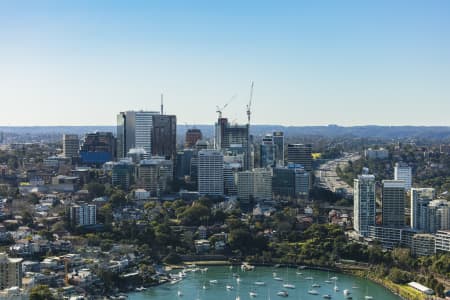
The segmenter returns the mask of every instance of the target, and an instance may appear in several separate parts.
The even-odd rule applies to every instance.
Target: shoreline
[[[412,298],[406,298],[395,289],[396,284],[392,283],[389,284],[381,279],[365,275],[370,270],[367,268],[361,268],[361,266],[354,268],[356,266],[348,265],[348,268],[315,266],[305,265],[282,264],[266,263],[254,263],[253,266],[279,268],[287,267],[293,269],[307,269],[325,272],[329,271],[348,275],[367,280],[380,286],[400,298],[400,299],[407,300]],[[169,265],[165,266],[165,269],[168,273],[172,270],[177,270],[198,266],[207,267],[228,266],[232,265],[237,267],[243,264],[239,263],[227,261],[190,261],[184,263],[181,265]],[[166,281],[153,284],[145,287],[154,287],[170,283],[167,280]],[[426,299],[425,295],[421,295],[419,299]],[[127,293],[134,293],[140,291],[128,291]]]

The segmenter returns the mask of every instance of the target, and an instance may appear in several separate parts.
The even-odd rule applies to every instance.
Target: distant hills
[[[345,127],[336,125],[320,126],[292,126],[270,125],[251,125],[251,133],[257,137],[276,130],[284,131],[286,136],[290,137],[297,136],[312,136],[337,137],[347,136],[350,137],[390,139],[420,138],[446,140],[450,138],[450,127],[444,126],[378,126],[374,125]],[[117,127],[113,126],[44,126],[16,127],[0,126],[0,132],[22,135],[61,135],[64,133],[71,133],[81,135],[88,132],[103,131],[111,131],[115,133]],[[214,127],[211,125],[197,125],[195,128],[201,129],[205,137],[212,137],[214,132]],[[193,127],[184,125],[178,125],[178,135],[184,135],[187,129]]]

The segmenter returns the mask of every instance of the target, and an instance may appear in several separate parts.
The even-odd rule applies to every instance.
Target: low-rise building
[[[435,246],[436,252],[440,251],[445,252],[450,252],[450,230],[438,230],[436,234]]]
[[[433,255],[435,252],[435,236],[430,234],[416,234],[413,236],[412,245],[412,251],[413,255],[418,256],[426,256]]]

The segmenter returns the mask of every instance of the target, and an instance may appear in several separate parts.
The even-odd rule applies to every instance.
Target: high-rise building
[[[244,154],[239,154],[241,155],[224,156],[224,194],[228,196],[236,196],[238,192],[237,184],[238,178],[238,172],[242,172],[243,168],[245,157],[244,159]]]
[[[0,253],[0,290],[1,290],[13,287],[22,287],[22,258],[11,258],[5,253]]]
[[[119,187],[124,190],[128,190],[133,183],[134,181],[133,172],[134,174],[134,166],[131,160],[123,159],[113,165],[112,170],[112,186],[117,187]]]
[[[198,152],[198,191],[201,195],[222,196],[224,193],[224,184],[223,175],[224,161],[223,154],[216,150],[203,150]]]
[[[80,156],[82,163],[89,164],[102,164],[109,161],[113,161],[115,156],[115,150],[116,142],[114,137],[111,132],[97,132],[86,134],[81,144],[80,149]]]
[[[252,171],[243,171],[238,173],[238,198],[241,202],[246,203],[253,199],[256,200],[268,200],[272,199],[272,187],[271,183],[272,177],[271,171],[266,169],[262,168],[260,169],[255,169]]]
[[[96,205],[94,204],[80,203],[82,204],[75,204],[68,207],[68,213],[69,221],[72,226],[81,226],[96,225]]]
[[[310,183],[310,174],[306,171],[302,165],[290,164],[285,167],[277,167],[273,169],[272,188],[273,194],[277,196],[299,198],[308,198],[311,184]]]
[[[139,186],[147,190],[153,196],[159,196],[164,193],[168,191],[168,183],[173,180],[173,162],[162,157],[151,157],[153,158],[141,161],[138,167],[138,173],[137,177]]]
[[[383,180],[382,183],[383,184],[382,191],[382,223],[384,227],[397,228],[401,228],[405,226],[405,194],[404,181],[398,180]]]
[[[412,168],[406,164],[404,163],[397,163],[395,164],[394,173],[394,179],[397,180],[403,180],[405,183],[405,190],[409,192],[412,186]]]
[[[309,172],[312,171],[312,145],[310,144],[288,144],[288,163],[301,164],[305,169],[305,170]]]
[[[78,158],[79,154],[79,147],[80,143],[78,135],[74,134],[64,134],[63,137],[63,153],[64,157],[72,159],[74,159]]]
[[[439,230],[450,230],[450,203],[446,200],[441,199],[437,199],[432,201],[428,204],[428,225],[427,232],[435,233]]]
[[[410,220],[410,228],[420,231],[427,231],[428,226],[429,222],[428,217],[428,205],[435,197],[435,188],[412,188],[411,193],[410,200],[411,198],[410,206],[411,204],[410,213],[411,213]]]
[[[177,152],[176,166],[176,170],[175,175],[178,179],[183,179],[187,176],[190,176],[191,172],[191,161],[194,156],[196,156],[196,154],[195,150],[191,149],[185,149],[185,150]]]
[[[275,131],[272,136],[273,142],[275,146],[275,161],[277,166],[284,166],[284,133],[281,131]]]
[[[238,151],[245,154],[246,159],[244,163],[244,169],[249,170],[252,164],[251,159],[251,146],[249,130],[249,124],[244,125],[230,124],[227,118],[219,118],[217,123],[215,125],[215,149],[220,150],[226,151],[231,149],[234,151]]]
[[[151,154],[154,156],[161,156],[165,157],[169,159],[175,160],[176,154],[176,131],[177,123],[175,115],[153,115],[152,126],[152,133]]]
[[[197,141],[202,140],[202,133],[200,129],[192,128],[193,129],[189,129],[186,131],[185,142],[185,148],[189,148],[190,149],[194,148],[197,142]]]
[[[376,222],[376,200],[375,179],[375,175],[359,175],[357,179],[354,179],[354,228],[356,232],[363,236],[368,236],[369,232],[369,226],[375,226]]]
[[[271,135],[266,135],[262,140],[260,147],[260,167],[263,168],[270,167],[274,167],[276,164],[276,153],[277,149],[275,144],[274,143],[274,137]]]
[[[159,112],[153,111],[128,111],[122,112],[117,116],[117,158],[125,158],[130,149],[135,148],[143,148],[147,154],[146,157],[150,156],[152,152],[152,139],[153,115],[159,115]]]

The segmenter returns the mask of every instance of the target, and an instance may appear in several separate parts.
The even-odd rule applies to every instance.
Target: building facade
[[[1,290],[13,287],[22,287],[22,258],[11,258],[5,253],[0,253],[0,290]]]
[[[288,144],[288,163],[298,164],[302,165],[305,169],[305,170],[309,172],[312,171],[312,145],[310,144]]]
[[[197,141],[202,140],[202,133],[200,129],[192,128],[193,129],[189,129],[186,131],[185,140],[185,148],[192,149],[194,148],[197,142]]]
[[[396,163],[394,169],[394,179],[396,180],[400,180],[404,181],[405,185],[405,189],[406,191],[410,191],[412,187],[412,168],[408,165],[404,163]]]
[[[354,179],[354,228],[356,232],[363,236],[368,236],[368,226],[375,226],[376,222],[376,200],[375,179],[375,175],[359,175],[358,179]]]
[[[224,183],[223,176],[224,160],[223,155],[220,151],[214,150],[203,150],[198,152],[198,164],[197,168],[198,176],[198,192],[202,195],[223,196],[224,192]]]
[[[79,149],[80,143],[78,135],[74,134],[64,134],[63,137],[63,153],[64,157],[72,159],[74,159],[78,158],[79,154]]]
[[[176,131],[177,124],[176,115],[159,115],[155,114],[152,118],[152,124],[151,147],[151,152],[153,156],[160,156],[164,157],[168,159],[175,160],[176,156],[176,137],[177,129]]]
[[[89,164],[94,164],[99,165],[109,161],[113,161],[115,158],[115,152],[116,140],[111,132],[97,132],[86,134],[81,144],[80,149],[80,158],[82,163]]]
[[[410,197],[411,201],[410,206],[411,206],[410,213],[411,213],[410,220],[410,226],[411,228],[419,231],[423,231],[427,232],[429,226],[428,209],[428,205],[436,196],[434,188],[412,188]]]
[[[97,216],[96,205],[94,204],[80,203],[82,204],[76,204],[69,206],[69,210],[68,214],[70,223],[73,226],[84,226],[95,225]]]
[[[394,180],[382,180],[382,223],[384,227],[397,228],[403,228],[405,225],[405,194],[404,181]]]

